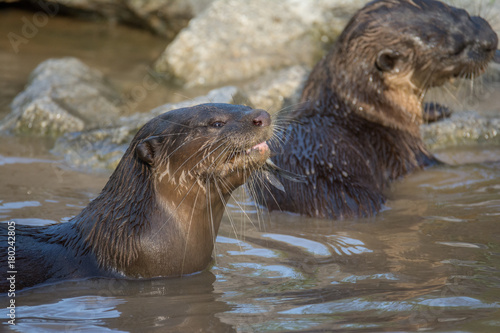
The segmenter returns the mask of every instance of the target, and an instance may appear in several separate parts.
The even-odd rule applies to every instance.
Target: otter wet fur
[[[262,110],[255,110],[245,106],[222,104],[206,104],[170,111],[151,120],[140,129],[102,191],[89,205],[68,222],[39,227],[16,225],[16,290],[45,282],[89,277],[143,278],[180,276],[204,270],[210,262],[215,239],[227,201],[235,189],[244,183],[251,174],[263,167],[271,152],[266,142],[272,138],[273,128],[269,114]],[[7,244],[7,223],[1,223],[0,236],[2,244]],[[2,270],[7,273],[7,250],[2,251]],[[0,292],[8,290],[8,281],[3,277],[0,283]]]
[[[277,175],[283,186],[284,192],[272,187],[260,194],[259,200],[270,210],[282,210],[318,218],[339,219],[373,216],[383,207],[389,183],[410,173],[439,163],[424,146],[419,130],[422,120],[422,100],[428,88],[442,85],[455,77],[471,79],[482,73],[495,55],[498,41],[496,34],[484,19],[469,15],[466,11],[432,0],[383,0],[370,2],[353,16],[331,50],[313,69],[303,90],[300,107],[286,116],[291,120],[285,132],[285,142],[271,160],[280,168],[304,177],[301,183]]]

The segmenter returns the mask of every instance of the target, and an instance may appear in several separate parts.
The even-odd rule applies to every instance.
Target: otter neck
[[[99,196],[95,199],[78,215],[74,218],[71,227],[76,229],[77,237],[80,252],[93,252],[101,268],[137,277],[172,276],[195,272],[203,269],[210,261],[214,242],[229,194],[219,194],[216,187],[208,185],[206,190],[197,182],[193,184],[190,191],[175,192],[173,187],[162,188],[149,168],[145,164],[137,162],[134,157],[126,153],[124,157]]]
[[[140,251],[140,236],[149,228],[154,216],[163,213],[154,197],[154,190],[148,176],[150,172],[145,165],[137,163],[132,154],[127,151],[116,169],[99,195],[72,220],[72,227],[76,232],[80,241],[81,252],[93,252],[100,267],[117,271],[121,271],[137,257]]]
[[[342,118],[354,113],[372,122],[409,133],[416,137],[420,137],[419,127],[422,123],[422,99],[425,91],[413,84],[411,80],[411,73],[386,74],[373,70],[374,65],[362,59],[347,59],[340,47],[336,47],[321,61],[316,66],[311,73],[303,91],[301,102],[309,105],[302,112],[309,108],[314,108],[316,113]]]
[[[213,179],[200,180],[194,178],[188,185],[186,190],[174,193],[170,186],[163,187],[160,183],[157,187],[157,201],[164,210],[167,220],[158,221],[152,228],[152,234],[158,239],[157,234],[167,238],[163,229],[169,228],[168,235],[169,239],[168,243],[169,251],[180,251],[179,255],[186,261],[188,258],[191,265],[195,266],[198,259],[204,263],[199,264],[205,266],[210,259],[215,240],[225,208],[225,204],[229,198],[230,192],[226,191]],[[189,268],[184,264],[184,273]]]

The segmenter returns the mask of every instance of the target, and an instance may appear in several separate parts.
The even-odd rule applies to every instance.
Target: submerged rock
[[[324,45],[329,43],[337,36],[353,13],[364,4],[365,0],[348,1],[316,0],[286,0],[278,1],[256,0],[251,1],[241,0],[215,0],[205,11],[190,21],[189,25],[179,33],[155,64],[156,70],[178,79],[188,86],[205,85],[215,85],[230,81],[251,78],[270,70],[298,64],[313,64],[323,52]]]
[[[68,133],[58,139],[52,151],[55,154],[63,157],[68,164],[79,169],[99,171],[108,170],[113,170],[117,165],[133,137],[142,126],[153,117],[168,111],[175,109],[192,106],[204,103],[232,103],[233,97],[237,94],[238,89],[232,86],[228,86],[210,91],[207,95],[194,98],[183,102],[166,104],[158,107],[148,112],[120,118],[118,122],[119,126],[109,128],[97,129],[80,132]]]
[[[110,126],[116,122],[121,112],[119,105],[123,102],[119,94],[106,80],[100,72],[90,68],[77,59],[69,57],[58,59],[52,59],[42,62],[31,74],[26,88],[19,94],[15,98],[11,104],[11,111],[0,123],[0,130],[43,136],[58,136],[64,133],[105,126]]]
[[[431,149],[441,148],[455,146],[485,144],[500,144],[500,118],[488,118],[480,115],[474,111],[468,111],[464,112],[456,112],[449,118],[430,124],[421,126],[421,131],[426,145]]]

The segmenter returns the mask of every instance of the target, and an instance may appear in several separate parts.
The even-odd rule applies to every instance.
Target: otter
[[[204,104],[193,107],[174,110],[153,118],[138,131],[101,193],[70,221],[46,226],[15,225],[15,261],[12,267],[7,266],[7,243],[8,227],[6,223],[1,224],[0,239],[3,250],[1,255],[3,272],[16,271],[15,278],[16,290],[46,282],[89,277],[133,278],[173,277],[194,273],[205,269],[210,262],[215,239],[227,201],[234,190],[243,184],[251,174],[261,169],[271,153],[266,141],[271,139],[273,131],[270,115],[265,111],[244,106],[224,104]],[[8,291],[10,282],[4,276],[0,282],[0,292]]]
[[[465,10],[452,7],[435,0],[381,0],[370,2],[354,15],[338,38],[332,50],[313,68],[303,90],[299,106],[287,116],[291,121],[285,130],[284,143],[272,160],[279,169],[304,177],[300,182],[276,173],[284,191],[269,186],[267,191],[259,193],[257,199],[270,210],[283,210],[317,218],[340,219],[372,216],[381,210],[387,198],[386,193],[391,182],[408,174],[440,163],[424,146],[419,130],[423,120],[423,98],[428,88],[442,85],[455,77],[473,78],[482,73],[495,55],[498,37],[484,18],[469,15]]]

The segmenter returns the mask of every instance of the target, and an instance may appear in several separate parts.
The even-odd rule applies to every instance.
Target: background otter
[[[251,173],[262,166],[271,153],[265,141],[270,139],[272,134],[271,118],[267,112],[243,106],[220,104],[206,104],[198,106],[171,111],[152,119],[139,130],[119,164],[99,196],[69,222],[41,227],[16,225],[16,290],[43,282],[69,278],[100,276],[115,277],[148,278],[159,276],[177,276],[200,271],[206,267],[210,261],[214,242],[226,203],[233,190],[244,183]],[[0,237],[2,244],[7,244],[7,224],[1,224]],[[2,252],[2,268],[4,273],[12,269],[7,269],[7,250]],[[3,277],[0,283],[0,291],[8,291],[8,281]]]
[[[317,64],[311,73],[303,91],[300,107],[289,116],[293,120],[286,130],[286,141],[279,154],[272,159],[278,167],[305,177],[303,183],[280,177],[285,193],[269,186],[269,193],[262,193],[263,201],[270,210],[278,209],[316,217],[336,219],[374,215],[386,200],[384,193],[391,181],[416,170],[439,163],[423,145],[419,130],[422,120],[422,100],[427,88],[440,85],[455,77],[472,78],[480,74],[494,56],[498,40],[496,35],[487,22],[479,17],[472,17],[465,11],[431,0],[383,0],[371,2],[355,14],[339,37],[331,52]]]

